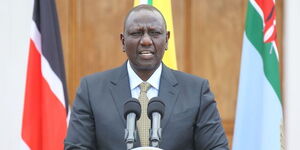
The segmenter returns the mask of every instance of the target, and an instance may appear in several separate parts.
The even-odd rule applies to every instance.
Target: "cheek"
[[[133,58],[137,56],[136,55],[135,51],[131,50],[132,49],[128,49],[127,48],[126,53],[129,58]]]
[[[161,58],[162,59],[164,55],[165,51],[164,47],[160,52],[160,54],[159,54]]]
[[[126,50],[136,50],[137,45],[138,47],[139,40],[137,39],[129,39],[131,40],[127,40],[125,43],[125,46]]]
[[[155,46],[157,50],[160,54],[164,52],[167,45],[166,44],[168,43],[166,43],[162,40],[158,41],[153,42],[155,43]]]

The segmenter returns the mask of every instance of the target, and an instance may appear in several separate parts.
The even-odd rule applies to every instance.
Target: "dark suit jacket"
[[[210,90],[207,80],[188,74],[181,72],[172,70],[163,65],[159,92],[159,96],[165,104],[165,114],[161,122],[162,132],[162,140],[160,147],[165,150],[228,150],[227,140],[216,106],[213,95]],[[118,68],[104,72],[91,75],[82,79],[75,98],[69,124],[67,136],[65,140],[65,149],[69,150],[73,149],[106,150],[126,150],[126,145],[124,141],[124,131],[126,127],[126,123],[123,116],[123,105],[125,101],[131,98],[131,94],[126,64]],[[139,138],[135,145],[136,147],[140,146]]]

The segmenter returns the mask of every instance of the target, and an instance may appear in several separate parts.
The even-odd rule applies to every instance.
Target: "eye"
[[[133,36],[139,36],[143,35],[143,32],[139,31],[135,32],[131,32],[130,35]]]
[[[158,36],[162,34],[161,32],[157,31],[151,31],[148,33],[152,36]]]

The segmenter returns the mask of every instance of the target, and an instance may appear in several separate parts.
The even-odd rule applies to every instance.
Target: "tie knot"
[[[141,92],[147,92],[149,89],[151,85],[147,82],[144,82],[139,85],[141,90]]]

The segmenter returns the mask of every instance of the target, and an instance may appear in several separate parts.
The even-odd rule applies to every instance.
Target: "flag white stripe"
[[[42,74],[45,79],[48,83],[52,91],[56,96],[65,108],[65,100],[63,86],[61,81],[57,75],[55,74],[50,65],[47,59],[42,55],[41,50],[41,36],[39,31],[34,21],[32,21],[32,28],[33,29],[30,31],[34,33],[31,33],[31,38],[33,41],[33,42],[37,48],[41,55],[41,59],[42,65],[41,63],[42,69]]]
[[[275,41],[272,42],[272,43],[274,50],[275,51],[278,62],[279,62],[279,56],[277,46]]]
[[[42,73],[45,79],[48,83],[52,91],[63,105],[65,108],[65,100],[63,86],[61,81],[58,77],[53,71],[51,68],[49,63],[45,57],[43,55],[42,60]]]
[[[41,52],[41,37],[40,32],[39,32],[35,22],[33,21],[31,21],[31,28],[30,37],[34,43],[36,47],[39,52],[40,54]]]
[[[272,25],[270,28],[269,27],[265,33],[264,37],[264,41],[266,41],[273,35],[275,28],[275,23],[273,24]]]

